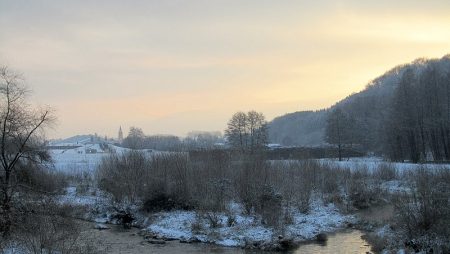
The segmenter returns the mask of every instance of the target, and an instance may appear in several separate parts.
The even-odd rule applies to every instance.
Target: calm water
[[[313,253],[330,254],[334,253],[359,254],[361,253],[364,254],[371,251],[371,248],[367,241],[363,240],[361,237],[363,234],[363,232],[356,230],[345,230],[332,234],[328,235],[328,240],[324,245],[320,244],[314,243],[302,245],[294,253],[298,254],[303,253]]]
[[[101,231],[90,229],[85,232],[96,238],[96,244],[99,249],[112,254],[118,253],[125,254],[145,254],[149,253],[172,254],[193,253],[191,254],[206,253],[221,253],[226,254],[231,253],[235,254],[261,253],[261,251],[254,251],[244,250],[237,248],[228,248],[205,244],[181,244],[176,241],[170,242],[164,245],[154,245],[143,243],[142,237],[136,235],[137,230],[125,231],[118,228],[113,228],[109,230]],[[306,243],[302,245],[296,250],[289,253],[301,254],[320,253],[326,254],[329,253],[345,253],[364,254],[370,251],[370,246],[366,241],[361,238],[363,232],[356,230],[344,230],[333,234],[328,235],[328,241],[324,244],[310,243]]]

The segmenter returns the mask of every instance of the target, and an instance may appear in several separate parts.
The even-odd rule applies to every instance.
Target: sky
[[[120,125],[126,132],[130,126],[139,126],[147,134],[173,134],[182,136],[193,130],[223,131],[229,118],[237,111],[255,110],[264,113],[267,120],[294,111],[323,109],[330,106],[354,92],[362,91],[368,82],[395,66],[421,57],[436,58],[450,53],[450,1],[377,0],[373,1],[231,0],[121,0],[64,1],[56,0],[0,0],[0,66],[6,66],[23,75],[26,83],[33,91],[32,103],[51,106],[56,111],[57,123],[47,134],[50,138],[60,138],[80,134],[96,133],[116,137]]]

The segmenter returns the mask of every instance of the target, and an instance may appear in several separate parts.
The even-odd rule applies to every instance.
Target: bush
[[[389,181],[397,179],[397,171],[394,165],[386,163],[382,163],[374,170],[373,175],[377,178],[383,181]]]
[[[371,244],[371,250],[376,253],[382,253],[383,250],[387,247],[388,243],[386,239],[377,235],[378,234],[372,233],[367,233],[361,237]]]
[[[150,200],[161,200],[161,197],[169,197],[178,200],[190,200],[187,184],[187,158],[182,154],[166,154],[155,156],[151,156],[142,152],[136,151],[132,151],[122,154],[113,154],[108,157],[103,159],[97,172],[98,186],[103,190],[112,194],[116,201],[142,202],[146,202]]]
[[[450,237],[450,228],[447,226],[450,225],[450,173],[446,170],[436,172],[432,172],[425,169],[422,169],[414,174],[414,179],[411,183],[411,193],[404,193],[396,197],[394,204],[398,214],[397,219],[398,227],[402,229],[405,234],[405,238],[410,242],[414,242],[416,247],[420,245],[420,249],[426,251],[432,249],[436,252],[440,250],[449,249],[450,245],[448,241]],[[442,241],[440,244],[439,239]]]
[[[283,217],[283,210],[282,203],[283,199],[281,194],[276,191],[272,186],[268,185],[263,185],[260,196],[258,198],[258,206],[256,206],[256,212],[261,215],[263,224],[271,226],[275,228],[279,228],[281,220]]]
[[[381,192],[380,182],[374,180],[367,168],[358,168],[350,173],[349,179],[346,185],[346,192],[348,196],[348,200],[352,206],[358,209],[364,209],[369,208],[372,204],[377,203],[380,199],[382,193]]]
[[[78,222],[71,218],[71,214],[72,208],[68,206],[61,206],[51,199],[46,198],[41,202],[37,202],[28,203],[19,216],[18,220],[14,227],[12,234],[12,241],[21,249],[26,253],[64,253],[71,254],[94,253],[99,253],[92,245],[89,239],[82,236],[81,231],[81,226]]]
[[[199,209],[217,212],[222,212],[226,211],[227,204],[231,201],[233,197],[231,181],[227,179],[210,179],[203,183],[205,187],[205,191],[202,193],[198,192],[193,196]]]
[[[178,197],[174,196],[175,197],[168,196],[164,193],[160,192],[162,193],[148,195],[143,204],[143,207],[144,211],[149,212],[167,211],[178,210],[189,210],[194,208],[194,206],[186,201],[186,200],[179,199]]]
[[[148,177],[149,169],[149,160],[142,152],[132,151],[122,154],[113,154],[105,158],[103,158],[100,164],[98,172],[98,181],[100,189],[104,190],[112,194],[116,201],[122,201],[127,200],[131,202],[138,201],[143,193],[145,192],[145,182]]]
[[[251,214],[259,204],[259,196],[261,192],[261,187],[268,183],[270,179],[269,174],[269,166],[263,158],[259,156],[245,156],[239,161],[234,164],[235,169],[236,173],[234,179],[234,183],[235,189],[237,193],[237,200],[243,205],[244,209],[247,214]]]
[[[84,171],[78,172],[74,171],[67,175],[67,178],[70,183],[71,184],[76,186],[76,191],[77,195],[87,195],[92,188],[96,186],[96,183],[94,178],[94,174],[91,172]]]
[[[203,215],[207,220],[209,224],[210,228],[217,228],[222,226],[221,223],[221,218],[220,214],[216,212],[212,212],[208,211],[209,212],[204,212]]]
[[[194,219],[191,224],[191,229],[194,234],[198,234],[202,232],[204,228],[203,227],[202,220],[203,220],[201,216],[197,213]]]
[[[97,174],[100,188],[112,194],[117,201],[129,201],[135,204],[143,203],[143,209],[148,212],[167,211],[178,209],[195,209],[207,213],[227,213],[227,207],[230,202],[236,202],[240,204],[246,214],[259,216],[265,224],[277,227],[282,219],[294,208],[303,213],[309,213],[312,197],[321,197],[325,200],[336,202],[343,202],[343,197],[348,199],[348,203],[358,208],[365,208],[369,206],[380,198],[380,182],[365,168],[354,170],[334,168],[316,161],[267,161],[261,154],[249,155],[236,155],[226,152],[214,150],[210,151],[206,150],[195,154],[191,160],[186,153],[144,154],[135,151],[119,155],[115,154],[103,160]],[[389,174],[385,173],[380,174],[384,178],[390,178]],[[390,168],[380,170],[380,172],[391,172]],[[213,219],[210,224],[216,225]]]
[[[122,209],[117,209],[116,207],[116,210],[112,217],[115,220],[126,229],[130,229],[134,220],[135,220],[133,213],[130,208]]]
[[[64,188],[68,185],[67,177],[64,173],[40,167],[39,165],[33,164],[26,164],[24,165],[20,165],[17,170],[17,178],[18,184],[22,187],[23,191],[28,192],[39,192],[50,193],[55,194],[62,193]]]

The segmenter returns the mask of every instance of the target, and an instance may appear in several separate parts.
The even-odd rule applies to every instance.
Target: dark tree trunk
[[[415,136],[413,131],[410,131],[408,136],[410,153],[410,159],[413,163],[417,163],[419,160],[420,155],[419,155],[416,143]]]
[[[449,160],[449,153],[447,141],[448,143],[448,141],[446,137],[446,133],[443,126],[442,125],[441,123],[441,138],[443,145],[444,155],[445,160]]]

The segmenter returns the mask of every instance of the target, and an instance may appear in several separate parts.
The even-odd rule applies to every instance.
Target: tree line
[[[242,153],[254,154],[264,149],[268,142],[268,137],[267,122],[263,114],[253,110],[246,113],[244,112],[239,112],[235,113],[229,121],[227,127],[225,131],[225,135],[228,143],[233,149],[237,150]]]
[[[229,121],[224,136],[219,132],[195,131],[189,132],[185,138],[181,138],[173,135],[146,135],[141,128],[135,127],[131,127],[127,136],[122,142],[122,146],[132,149],[152,149],[164,151],[177,151],[205,149],[223,148],[224,145],[241,153],[253,154],[261,150],[266,147],[268,141],[267,122],[263,113],[257,112],[252,110],[246,113],[242,112],[238,112],[233,115]]]
[[[325,138],[328,143],[336,146],[340,152],[342,148],[354,147],[368,152],[375,151],[393,161],[410,161],[414,163],[428,161],[450,161],[450,72],[447,66],[450,59],[444,58],[441,62],[437,61],[428,62],[425,67],[417,68],[410,66],[403,67],[391,93],[377,100],[367,96],[364,100],[355,100],[350,103],[337,105],[328,113]]]
[[[206,131],[190,131],[184,139],[174,135],[146,135],[141,128],[135,127],[131,127],[128,134],[124,139],[121,145],[124,147],[132,149],[152,149],[162,151],[181,151],[188,150],[207,149],[211,149],[223,143],[224,139],[221,132],[215,131],[210,132]]]
[[[392,104],[385,126],[385,145],[387,154],[391,159],[399,161],[408,160],[415,162],[430,160],[439,161],[450,161],[450,72],[441,72],[436,66],[432,64],[421,73],[416,73],[410,69],[406,70],[402,77],[394,94],[394,98]]]

